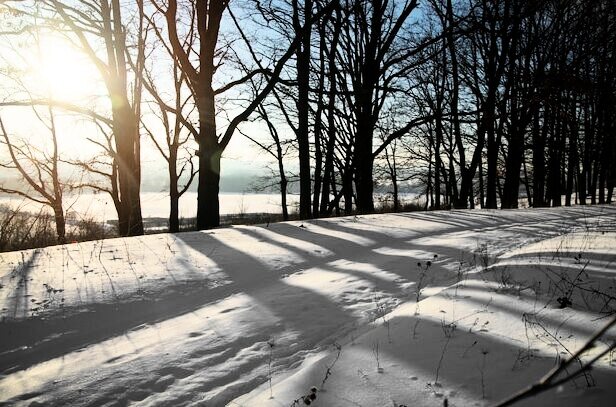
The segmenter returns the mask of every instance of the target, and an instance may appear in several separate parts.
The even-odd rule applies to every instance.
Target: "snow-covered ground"
[[[377,215],[253,226],[240,226],[201,232],[156,235],[74,244],[0,255],[0,405],[123,405],[288,406],[305,404],[301,397],[317,387],[314,406],[443,406],[488,406],[533,382],[577,350],[616,310],[616,206],[583,207],[508,211],[483,210]],[[611,406],[616,398],[616,354],[610,353],[599,359],[590,373],[538,396],[524,400],[518,405]],[[580,362],[600,353],[616,339],[616,330],[610,329]]]

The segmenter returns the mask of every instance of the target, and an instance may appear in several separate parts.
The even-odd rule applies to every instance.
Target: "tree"
[[[0,162],[0,167],[16,172],[21,182],[17,183],[13,186],[0,185],[0,192],[7,193],[23,197],[28,200],[48,207],[53,211],[58,243],[62,244],[66,243],[66,223],[64,211],[63,196],[67,184],[61,179],[60,168],[61,162],[55,108],[50,104],[45,105],[42,109],[34,104],[32,93],[25,85],[17,72],[9,72],[6,79],[10,79],[18,85],[22,93],[29,96],[30,100],[23,103],[2,102],[2,106],[11,106],[21,109],[25,107],[31,108],[33,114],[49,133],[49,148],[43,145],[39,147],[31,140],[15,140],[9,133],[1,116],[0,127],[1,136],[0,144],[4,146],[8,155],[6,162]],[[7,35],[24,37],[21,34],[29,34],[24,40],[32,40],[31,44],[36,51],[36,59],[37,63],[43,63],[40,46],[41,28],[36,17],[31,25],[24,24],[23,28],[4,33]],[[47,98],[51,99],[51,92],[48,85],[43,91],[47,94]]]
[[[197,173],[192,160],[192,153],[185,147],[191,138],[196,132],[194,128],[185,117],[184,112],[189,99],[182,97],[182,91],[185,80],[185,76],[180,72],[177,63],[173,64],[172,75],[174,88],[173,101],[173,107],[169,106],[164,100],[156,85],[151,73],[144,71],[145,75],[144,80],[144,86],[152,96],[159,111],[155,113],[163,127],[164,141],[164,147],[153,129],[144,122],[143,127],[166,163],[169,179],[169,188],[170,210],[168,221],[170,233],[180,232],[179,215],[179,199],[189,188]],[[183,179],[184,184],[180,185]]]
[[[274,87],[279,80],[283,67],[296,51],[313,21],[317,21],[324,15],[331,12],[333,2],[305,21],[304,27],[293,39],[286,50],[273,65],[273,69],[265,71],[256,70],[241,78],[215,90],[213,86],[213,79],[216,72],[216,52],[221,20],[228,5],[227,0],[195,0],[190,3],[196,14],[195,20],[198,45],[193,48],[199,49],[194,56],[198,62],[196,66],[192,60],[192,48],[186,48],[182,45],[178,28],[178,1],[169,0],[166,9],[154,0],[154,5],[165,17],[169,43],[189,84],[199,116],[199,127],[196,139],[199,146],[199,169],[197,219],[197,229],[205,229],[218,226],[220,222],[218,194],[219,190],[221,156],[239,124],[248,119]],[[221,137],[217,136],[215,97],[236,85],[244,83],[257,74],[266,74],[268,79],[266,84],[254,99],[237,115],[232,119]]]
[[[127,60],[130,56],[125,29],[122,19],[125,9],[118,0],[102,0],[98,2],[80,1],[68,3],[55,0],[44,0],[59,17],[59,23],[73,35],[75,41],[95,65],[104,81],[110,101],[117,170],[117,181],[119,196],[118,216],[120,236],[128,236],[144,234],[140,198],[140,181],[141,177],[140,158],[140,147],[141,82],[137,79],[130,87],[129,80],[129,64]],[[142,70],[144,60],[144,45],[139,35],[135,66]],[[137,0],[137,4],[140,27],[143,20],[143,0]],[[101,40],[106,53],[104,58],[98,54],[95,40]],[[92,33],[96,34],[95,39],[91,38]],[[137,71],[136,78],[140,76]]]
[[[353,173],[357,196],[357,210],[361,213],[369,213],[374,210],[373,193],[373,165],[374,159],[373,142],[375,130],[384,102],[390,90],[391,81],[400,71],[393,75],[390,72],[398,63],[408,61],[414,53],[411,49],[396,49],[394,45],[409,16],[417,6],[417,0],[405,1],[400,7],[394,2],[378,0],[373,2],[355,1],[346,1],[345,8],[347,13],[352,13],[344,28],[341,42],[343,59],[340,63],[346,71],[353,94],[353,102],[352,109],[356,125],[354,137]]]
[[[17,171],[26,188],[18,187],[13,188],[0,186],[0,192],[12,194],[21,196],[31,201],[50,207],[54,214],[58,244],[64,244],[66,231],[63,201],[63,194],[65,186],[60,180],[59,167],[59,152],[54,113],[52,108],[48,107],[49,121],[48,128],[51,136],[52,150],[49,155],[42,151],[38,151],[28,143],[17,144],[11,139],[3,121],[0,116],[1,143],[5,146],[9,154],[10,160],[6,163],[0,163],[0,167]]]
[[[308,219],[312,217],[311,202],[311,185],[309,115],[310,67],[311,57],[312,10],[313,6],[312,0],[303,0],[303,23],[300,19],[300,5],[298,0],[291,0],[292,10],[294,35],[301,38],[296,51],[296,76],[298,93],[296,101],[298,116],[296,134],[298,143],[300,182],[300,219]]]
[[[323,175],[319,211],[319,215],[323,216],[328,214],[332,211],[329,207],[330,201],[330,195],[334,189],[336,179],[334,170],[335,148],[337,141],[337,130],[336,125],[338,90],[337,84],[339,72],[338,72],[336,56],[342,28],[344,21],[341,8],[337,7],[335,13],[327,21],[331,27],[331,38],[329,42],[329,47],[326,47],[324,51],[327,59],[327,73],[323,72],[323,75],[327,74],[327,80],[329,83],[329,87],[327,95],[328,101],[326,112],[327,112],[327,135],[324,145],[324,154]],[[322,37],[326,36],[326,32],[322,32]],[[329,25],[324,23],[325,26]]]
[[[274,143],[268,145],[246,134],[241,133],[247,138],[276,160],[278,179],[278,185],[281,197],[281,205],[283,220],[285,221],[289,220],[289,216],[287,200],[287,194],[289,182],[285,168],[285,159],[288,153],[290,146],[289,140],[282,139],[276,126],[268,113],[268,106],[263,104],[257,108],[258,118],[266,123],[270,137]],[[276,171],[272,170],[273,174]]]
[[[197,173],[193,161],[193,156],[186,146],[189,142],[191,137],[195,137],[199,133],[188,119],[194,110],[191,95],[184,96],[186,88],[186,76],[182,71],[178,62],[174,57],[173,50],[166,46],[161,30],[153,19],[146,17],[149,23],[148,27],[156,34],[157,41],[153,41],[151,55],[152,62],[149,67],[145,66],[141,69],[143,86],[152,97],[154,106],[153,113],[157,120],[151,125],[142,120],[143,127],[166,163],[169,180],[169,191],[170,211],[168,221],[170,232],[174,233],[180,231],[179,216],[179,199],[189,188]],[[155,79],[154,69],[161,70],[161,59],[166,56],[171,60],[170,78],[171,92],[170,101],[165,100],[165,92],[161,90],[170,81],[164,81],[160,78]],[[152,127],[157,124],[162,126],[165,141],[164,146],[157,136],[158,131]],[[190,32],[186,37],[184,46],[191,47],[194,41],[194,33]],[[154,51],[162,46],[166,52],[159,53]],[[163,83],[160,88],[157,83]],[[184,180],[184,186],[179,184]]]

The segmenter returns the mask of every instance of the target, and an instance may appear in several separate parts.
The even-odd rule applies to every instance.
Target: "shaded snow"
[[[378,215],[218,229],[212,231],[154,235],[77,244],[0,254],[0,403],[31,405],[203,405],[288,406],[313,385],[320,387],[327,367],[335,358],[334,342],[341,346],[341,354],[314,405],[329,406],[441,405],[446,397],[452,405],[488,405],[531,382],[581,345],[604,321],[599,317],[614,310],[616,259],[616,207],[610,206],[508,211],[481,210]],[[592,373],[596,386],[587,389],[585,378],[531,401],[525,405],[602,405],[616,394],[609,385],[616,377],[615,369],[608,355]],[[567,290],[569,280],[581,288],[571,294],[573,306],[561,310],[555,300]],[[379,367],[375,355],[378,344]]]

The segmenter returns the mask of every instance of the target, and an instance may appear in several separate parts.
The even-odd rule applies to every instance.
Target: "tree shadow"
[[[479,214],[454,211],[450,219],[443,221],[440,214],[388,215],[428,221],[443,225],[443,229],[421,229],[410,231],[369,230],[369,222],[358,228],[351,218],[333,221],[323,220],[304,222],[304,228],[290,222],[266,226],[232,228],[238,233],[258,242],[278,247],[283,255],[276,264],[262,261],[257,244],[251,248],[236,247],[233,241],[218,238],[219,231],[183,233],[175,235],[180,247],[177,256],[197,252],[208,258],[227,278],[224,284],[212,288],[198,273],[190,275],[193,280],[186,282],[176,280],[169,269],[173,283],[160,291],[150,293],[149,297],[122,302],[89,304],[85,312],[82,305],[65,309],[62,318],[55,316],[45,320],[39,319],[2,323],[3,339],[0,348],[0,365],[3,373],[14,372],[76,349],[120,334],[143,323],[154,323],[183,314],[238,293],[245,293],[278,318],[285,327],[304,339],[307,347],[318,347],[329,338],[356,324],[357,318],[340,303],[317,291],[289,283],[285,277],[309,267],[345,273],[369,282],[373,288],[398,298],[408,294],[422,271],[416,267],[417,261],[426,262],[434,252],[440,258],[433,262],[431,270],[443,282],[452,282],[456,271],[445,265],[462,257],[468,258],[473,255],[472,251],[444,245],[420,244],[419,238],[473,231],[499,230],[501,219],[493,219],[493,213]],[[524,227],[525,219],[514,219],[510,214],[511,227],[525,228],[521,233],[543,236],[540,224],[546,216],[535,215],[536,227]],[[565,224],[581,214],[588,218],[606,215],[605,211],[566,212]],[[313,224],[332,233],[326,234],[311,230]],[[113,315],[111,324],[99,317]],[[387,280],[381,272],[399,276]],[[384,247],[394,249],[389,253],[376,251]],[[550,216],[551,221],[560,222],[558,216]],[[292,243],[283,241],[288,236],[295,239]],[[26,305],[22,303],[13,305],[15,310]],[[15,350],[20,346],[28,346],[25,350]],[[420,251],[427,258],[416,257]],[[353,269],[353,264],[367,266]],[[344,267],[345,260],[352,267]],[[28,297],[21,294],[14,299]],[[39,339],[52,337],[41,343]],[[399,254],[406,249],[407,255]]]
[[[525,348],[483,332],[469,332],[458,329],[446,335],[439,321],[413,316],[396,316],[389,321],[392,341],[388,341],[383,335],[372,334],[363,337],[353,345],[359,347],[364,354],[374,354],[375,343],[379,343],[381,373],[377,373],[377,362],[374,358],[369,365],[357,366],[364,375],[364,382],[369,384],[371,380],[381,384],[380,391],[391,392],[390,397],[398,402],[406,404],[403,394],[410,391],[439,399],[447,398],[455,405],[470,405],[473,400],[497,401],[536,381],[553,367],[559,357],[536,354],[531,356],[524,354]],[[605,403],[616,396],[616,388],[610,385],[616,378],[616,371],[606,367],[597,367],[591,371],[595,382],[600,386],[598,391],[584,396],[586,401],[601,401]],[[562,387],[530,399],[521,405],[558,405],[567,394],[575,394],[587,385],[582,377]],[[335,391],[336,383],[344,384],[347,380],[353,382],[358,372],[345,372],[338,369],[328,384],[330,394]],[[404,379],[408,385],[397,395],[396,383]],[[388,375],[392,366],[396,375],[388,379],[377,379]],[[551,400],[556,392],[560,393],[558,403]],[[414,340],[409,334],[415,328],[418,332]],[[425,405],[433,405],[433,401],[427,401]],[[455,400],[463,394],[466,398]],[[387,385],[394,383],[390,390]],[[352,348],[348,352],[354,352]]]
[[[29,292],[29,287],[31,278],[30,273],[33,267],[40,255],[41,249],[35,249],[29,252],[27,259],[24,254],[27,252],[22,252],[22,259],[17,266],[13,268],[9,275],[2,279],[6,283],[7,278],[13,286],[13,291],[6,294],[6,309],[11,311],[12,315],[12,319],[18,319],[27,318],[31,308],[31,304]]]
[[[342,272],[362,279],[372,283],[374,289],[389,293],[396,293],[401,292],[400,284],[407,283],[417,278],[419,272],[412,267],[401,269],[399,260],[409,261],[408,257],[383,255],[370,250],[355,256],[348,256],[354,252],[353,244],[346,246],[342,243],[335,245],[329,245],[328,249],[332,253],[327,256],[322,256],[318,253],[307,253],[313,257],[304,263],[312,269],[322,269]],[[241,233],[268,241],[257,229],[241,228]],[[275,243],[290,250],[295,248],[284,243],[275,241]]]
[[[312,328],[311,323],[322,315],[329,315],[333,324],[325,330],[336,328],[334,327],[352,323],[355,319],[343,311],[327,297],[311,290],[285,283],[281,278],[288,270],[296,271],[301,267],[286,266],[277,270],[259,260],[258,253],[248,253],[212,236],[206,238],[217,247],[216,253],[211,253],[208,248],[209,244],[202,241],[186,240],[180,233],[179,238],[194,250],[209,256],[228,277],[236,287],[235,292],[243,292],[268,309],[294,330],[304,333]]]

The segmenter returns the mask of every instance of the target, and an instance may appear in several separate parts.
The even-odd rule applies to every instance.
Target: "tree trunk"
[[[199,170],[197,206],[197,226],[198,230],[208,229],[220,226],[219,201],[220,163],[222,153],[222,149],[218,142],[216,128],[214,94],[210,84],[202,84],[201,94],[197,100],[197,105],[199,112],[199,132],[197,141],[199,146]]]
[[[330,183],[333,183],[335,179],[334,168],[334,151],[336,144],[336,131],[335,116],[336,118],[337,75],[336,52],[340,36],[341,28],[341,10],[337,6],[335,14],[335,20],[333,20],[334,30],[328,55],[329,85],[328,97],[327,118],[328,122],[327,127],[327,142],[325,150],[325,157],[323,183],[319,213],[322,217],[329,212],[330,192]]]
[[[179,197],[177,193],[170,190],[170,203],[169,226],[169,233],[176,233],[180,231],[179,220]]]
[[[367,123],[362,123],[358,121],[357,138],[354,159],[353,158],[355,177],[355,183],[357,195],[357,211],[361,214],[365,214],[374,212],[373,190],[373,164],[372,151],[373,141],[372,143],[373,134],[371,125]]]
[[[305,20],[303,28],[300,23],[299,18],[299,5],[294,1],[294,13],[293,20],[296,34],[304,30],[300,46],[297,51],[296,68],[297,72],[298,94],[297,102],[298,120],[297,132],[300,186],[300,194],[299,211],[300,219],[309,219],[312,217],[311,212],[311,182],[310,159],[309,120],[309,104],[311,44],[311,24],[309,20],[312,13],[312,0],[304,0],[304,16]]]
[[[208,229],[220,226],[219,203],[220,162],[222,151],[217,144],[208,146],[207,141],[200,144],[198,192],[197,219],[197,226],[198,230]]]
[[[113,124],[118,162],[118,182],[121,210],[119,214],[119,232],[121,236],[129,236],[142,235],[144,231],[141,212],[140,199],[140,181],[139,172],[140,160],[138,156],[139,132],[136,118],[133,113],[127,100],[116,93],[112,98]]]
[[[524,183],[528,205],[528,208],[533,207],[532,192],[530,188],[530,181],[529,179],[527,166],[525,154],[524,155],[522,159],[522,162],[524,174]]]
[[[466,156],[464,144],[462,139],[462,135],[459,116],[459,87],[458,60],[456,52],[455,39],[453,33],[454,21],[452,1],[447,0],[446,7],[446,14],[448,34],[446,39],[451,62],[451,77],[452,85],[450,103],[451,115],[455,140],[459,155],[459,164],[462,173],[466,168]],[[443,132],[442,129],[442,111],[438,111],[439,118],[436,124],[437,142],[436,154],[438,154],[440,143],[438,138],[442,139]],[[436,179],[438,179],[438,170],[440,158],[438,156],[435,169]],[[453,184],[454,194],[457,195],[455,183]],[[435,184],[435,189],[437,186],[440,190],[440,185]],[[445,64],[445,58],[443,58],[443,64]]]
[[[323,182],[322,193],[319,212],[321,216],[325,216],[329,212],[328,210],[330,199],[330,185],[334,180],[335,176],[334,171],[334,151],[336,140],[336,131],[334,126],[333,107],[328,116],[328,140],[326,148]]]
[[[494,126],[493,108],[488,107],[487,120],[487,163],[486,196],[486,208],[491,209],[497,209],[497,198],[496,194],[497,182],[497,172],[498,150]]]
[[[65,224],[66,226],[62,203],[53,205],[53,209],[56,228],[57,240],[59,244],[66,244],[65,231],[66,233]]]
[[[545,136],[547,129],[546,119],[544,117],[544,128],[542,132],[541,130],[539,122],[539,112],[536,112],[534,117],[533,124],[532,137],[533,141],[532,146],[533,182],[533,197],[534,207],[541,207],[545,206],[544,200],[545,184]]]
[[[287,193],[288,181],[285,174],[283,155],[282,147],[279,141],[278,137],[276,137],[277,151],[278,164],[280,181],[281,204],[283,219],[285,221],[289,221],[289,216],[287,202]]]
[[[391,156],[388,152],[388,149],[385,149],[386,159],[387,164],[393,189],[393,208],[394,212],[399,212],[399,192],[397,176],[397,171],[395,151],[395,142],[392,148],[392,152]],[[430,181],[428,181],[428,185],[430,185]]]
[[[552,133],[550,138],[549,171],[548,200],[549,199],[553,207],[558,207],[562,205],[561,196],[561,164],[560,143],[561,131],[560,120],[556,120],[552,127]],[[560,117],[560,110],[558,107],[554,113],[556,117]]]
[[[511,209],[518,208],[519,191],[520,181],[520,175],[523,153],[523,134],[515,134],[511,135],[506,163],[506,171],[503,189],[503,195],[501,205],[502,209]]]
[[[597,203],[597,185],[598,175],[600,170],[600,166],[599,164],[600,160],[595,159],[593,168],[591,174],[589,171],[589,179],[590,177],[589,186],[590,190],[591,204],[594,205]]]
[[[342,175],[342,180],[343,182],[342,187],[343,191],[342,192],[344,199],[345,204],[344,209],[345,215],[350,215],[353,211],[353,185],[352,174],[351,170],[348,166]]]
[[[441,209],[441,181],[440,177],[441,165],[440,150],[442,135],[437,132],[436,137],[434,151],[434,167],[435,165],[434,174],[434,202],[433,209]],[[439,125],[437,122],[437,126]]]
[[[519,103],[517,84],[512,84],[513,88],[511,91],[510,110],[510,134],[505,166],[505,178],[501,202],[501,208],[506,209],[513,209],[518,208],[519,191],[520,181],[520,174],[524,152],[524,120]]]
[[[318,75],[319,79],[317,101],[317,108],[315,113],[314,130],[314,152],[315,156],[314,185],[312,207],[312,216],[318,217],[319,213],[321,192],[323,185],[323,152],[321,144],[323,128],[321,118],[324,108],[324,102],[325,80],[326,75],[325,66],[326,42],[325,23],[321,23],[319,31],[320,36],[319,57],[320,63]]]
[[[571,110],[570,112],[571,118],[569,122],[569,132],[570,130],[569,138],[568,161],[566,183],[566,197],[565,206],[571,206],[571,196],[573,193],[574,180],[577,174],[579,166],[578,165],[578,129],[576,111],[577,102],[576,102],[575,97],[572,102]]]
[[[281,193],[281,203],[283,219],[284,221],[288,221],[289,219],[288,207],[287,202],[287,188],[288,182],[284,173],[281,173],[280,187]]]
[[[169,224],[169,232],[174,233],[179,232],[179,194],[178,187],[177,164],[177,150],[174,146],[170,146],[168,162],[168,166],[169,180],[170,210],[168,222]]]

